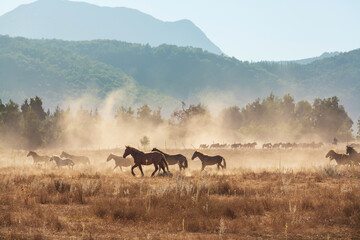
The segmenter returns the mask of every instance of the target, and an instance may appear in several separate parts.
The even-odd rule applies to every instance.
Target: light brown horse
[[[192,161],[193,160],[197,157],[201,160],[202,164],[202,168],[201,171],[203,171],[205,167],[209,165],[213,165],[217,164],[217,168],[220,169],[221,166],[223,170],[224,169],[226,168],[226,163],[225,159],[221,156],[220,155],[212,156],[207,155],[202,153],[198,151],[195,151],[192,157]],[[221,164],[222,160],[224,164],[224,165]]]
[[[80,164],[89,165],[90,163],[90,161],[88,157],[84,156],[77,156],[69,154],[63,151],[60,156],[62,158],[68,158],[72,159],[75,163]]]
[[[336,152],[336,150],[332,149],[326,154],[326,156],[325,157],[330,159],[330,161],[333,160],[335,160],[338,165],[351,165],[350,156],[346,154],[341,154]]]
[[[118,167],[122,170],[122,167],[128,167],[132,165],[133,161],[131,159],[127,159],[120,156],[118,156],[114,154],[111,153],[108,157],[107,160],[107,162],[113,159],[114,159],[115,163],[115,167],[112,169],[115,170],[117,166]]]
[[[50,157],[48,156],[41,156],[37,154],[37,153],[33,151],[29,151],[29,154],[28,152],[27,157],[32,156],[33,158],[34,165],[35,164],[40,163],[42,162],[46,164],[49,161]]]
[[[133,169],[138,166],[141,172],[142,176],[144,176],[143,170],[142,169],[142,165],[149,165],[154,164],[155,170],[152,174],[152,178],[157,171],[158,171],[159,167],[163,170],[164,173],[168,173],[164,170],[166,166],[166,168],[169,173],[169,170],[167,162],[165,156],[161,153],[159,152],[155,152],[145,153],[135,148],[128,146],[127,145],[124,153],[122,158],[126,158],[129,154],[133,157],[135,165],[131,168],[131,172],[134,177],[135,175]]]

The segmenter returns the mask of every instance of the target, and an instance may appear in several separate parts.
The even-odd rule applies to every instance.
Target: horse
[[[133,157],[134,161],[134,165],[131,169],[131,172],[133,176],[135,176],[134,169],[135,167],[139,167],[139,168],[143,177],[144,175],[141,164],[142,165],[149,165],[154,164],[155,170],[152,174],[152,178],[159,168],[159,167],[164,171],[162,172],[166,173],[165,168],[165,166],[168,172],[169,172],[168,164],[167,163],[166,158],[163,154],[159,152],[155,152],[145,153],[135,148],[128,146],[125,146],[126,148],[122,158],[126,158],[129,154]]]
[[[335,160],[338,165],[351,165],[350,159],[349,155],[345,154],[342,154],[338,153],[333,149],[331,149],[326,155],[325,157],[330,159],[330,161],[333,160]]]
[[[154,151],[162,153],[166,158],[168,165],[171,165],[178,164],[181,172],[182,168],[183,169],[185,170],[188,166],[188,162],[185,156],[181,154],[172,155],[168,154],[165,153],[156,148],[154,148],[152,149],[153,153]]]
[[[60,156],[62,158],[68,158],[72,159],[75,163],[87,165],[91,164],[90,163],[90,161],[88,157],[84,156],[75,156],[67,153],[63,151]]]
[[[205,144],[200,144],[199,148],[201,149],[205,149],[209,148],[209,145]]]
[[[235,144],[231,144],[231,148],[234,149],[241,148],[242,146],[242,144],[240,143],[233,143]]]
[[[262,145],[262,149],[271,149],[272,147],[272,143],[265,143]]]
[[[221,156],[220,155],[212,156],[207,155],[202,153],[198,151],[195,151],[192,157],[192,161],[193,160],[197,157],[201,160],[202,164],[202,168],[201,171],[203,171],[206,166],[209,165],[213,165],[217,164],[217,168],[220,169],[221,166],[223,170],[224,169],[226,168],[226,163],[225,159]],[[224,165],[221,164],[222,160],[224,163]]]
[[[360,153],[357,152],[353,147],[349,146],[347,146],[346,151],[347,154],[349,154],[351,162],[352,160],[354,164],[355,165],[359,165],[360,163]]]
[[[51,158],[48,156],[41,156],[37,154],[37,153],[33,151],[29,151],[29,154],[28,152],[27,157],[32,156],[33,158],[33,163],[36,164],[42,162],[44,162],[46,165],[47,161]]]
[[[64,159],[62,159],[58,156],[52,156],[50,159],[50,161],[55,161],[58,168],[64,166],[68,166],[72,168],[75,164],[72,160],[68,158]]]
[[[108,162],[109,161],[113,159],[114,159],[115,163],[115,167],[112,169],[115,170],[117,166],[118,167],[122,170],[122,167],[127,167],[131,166],[133,161],[129,159],[124,158],[120,156],[115,155],[111,153],[108,157],[106,161]]]

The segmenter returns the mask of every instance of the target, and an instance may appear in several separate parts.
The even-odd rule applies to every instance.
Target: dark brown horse
[[[173,165],[178,164],[180,169],[180,172],[183,168],[185,170],[188,166],[188,162],[185,156],[181,154],[172,155],[168,154],[165,153],[156,148],[153,148],[152,151],[160,152],[161,153],[165,156],[168,163],[168,165]]]
[[[114,159],[115,163],[115,166],[113,170],[115,170],[117,166],[118,167],[122,170],[122,167],[128,167],[132,165],[133,161],[131,159],[127,159],[120,156],[115,155],[111,153],[108,157],[107,160],[107,162],[113,159]]]
[[[357,152],[353,147],[349,146],[347,146],[346,151],[347,154],[349,154],[350,160],[353,161],[354,166],[355,165],[359,165],[360,163],[360,153]]]
[[[68,158],[72,159],[75,163],[80,164],[89,165],[90,163],[90,161],[88,157],[84,156],[77,156],[69,154],[63,151],[60,156],[62,158]]]
[[[149,165],[154,164],[155,170],[152,174],[151,176],[155,176],[154,175],[160,167],[163,171],[166,174],[165,167],[169,173],[169,170],[167,162],[165,157],[162,153],[158,152],[155,152],[145,153],[135,148],[128,146],[127,145],[124,153],[122,158],[126,158],[126,156],[130,155],[133,157],[135,165],[131,168],[131,172],[134,177],[136,175],[135,174],[133,170],[135,167],[139,167],[139,168],[143,177],[144,175],[141,164],[142,165]]]
[[[33,151],[29,151],[29,154],[28,152],[27,157],[32,156],[33,158],[34,165],[35,164],[40,163],[42,162],[46,164],[49,161],[50,157],[48,156],[41,156],[37,154],[37,153]]]
[[[333,160],[335,160],[338,165],[349,165],[351,164],[349,155],[345,154],[342,154],[338,153],[333,149],[327,153],[325,157],[330,159],[330,161]]]
[[[212,156],[207,155],[202,153],[198,151],[195,151],[192,157],[192,161],[193,160],[197,157],[201,160],[202,164],[202,168],[201,171],[203,171],[206,166],[209,165],[213,165],[217,164],[217,165],[218,170],[221,166],[223,170],[225,167],[226,169],[226,163],[225,159],[221,156],[220,155]],[[221,164],[222,160],[224,163],[224,165]]]

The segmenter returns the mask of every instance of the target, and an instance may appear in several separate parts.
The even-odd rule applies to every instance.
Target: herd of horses
[[[151,176],[154,176],[156,172],[162,170],[165,175],[170,173],[168,165],[178,165],[181,172],[187,168],[188,168],[188,162],[186,157],[181,154],[173,154],[175,155],[168,154],[154,147],[151,152],[146,153],[133,147],[126,146],[123,156],[118,156],[111,153],[108,157],[106,161],[114,160],[115,164],[114,171],[118,166],[121,170],[124,167],[131,167],[131,172],[133,176],[135,176],[134,169],[138,167],[143,177],[144,175],[142,168],[143,165],[154,165],[155,169]],[[90,161],[88,157],[84,156],[77,156],[62,152],[60,156],[41,156],[31,150],[27,155],[27,157],[32,157],[35,164],[42,163],[46,163],[49,161],[54,161],[57,167],[67,166],[72,169],[75,164],[82,164],[89,165]],[[218,169],[222,168],[222,169],[226,168],[226,161],[221,155],[211,156],[207,155],[198,151],[195,151],[191,159],[199,158],[202,164],[201,172],[209,165],[217,165]],[[125,157],[132,155],[133,160]]]
[[[320,148],[324,146],[324,144],[320,142],[318,143],[313,142],[309,143],[289,143],[291,142],[284,143],[281,142],[277,143],[265,143],[262,145],[262,149],[293,149],[297,148],[306,149],[313,149]],[[209,144],[200,144],[199,148],[202,149],[224,149],[228,148],[235,149],[254,149],[258,145],[257,142],[252,142],[250,143],[237,143],[229,144],[223,143],[225,144],[216,143],[208,145]]]
[[[138,167],[143,177],[144,175],[142,167],[144,165],[154,165],[154,170],[151,176],[154,176],[157,171],[161,172],[161,169],[165,175],[170,173],[168,165],[178,165],[181,172],[187,168],[188,168],[188,160],[183,154],[168,154],[154,147],[151,152],[146,153],[133,147],[126,146],[123,156],[118,156],[111,153],[108,157],[106,161],[114,160],[115,164],[114,171],[118,166],[121,170],[124,167],[131,167],[131,174],[135,177],[134,169]],[[62,152],[60,156],[41,156],[31,150],[27,155],[27,157],[32,157],[35,164],[40,163],[46,163],[50,161],[54,161],[57,167],[67,166],[71,169],[76,164],[90,165],[89,157],[72,155],[65,152]],[[333,149],[328,152],[325,157],[331,160],[335,160],[338,165],[360,166],[360,154],[351,146],[346,146],[346,154],[342,154]],[[201,172],[207,166],[216,164],[218,169],[226,169],[226,161],[221,155],[211,156],[207,155],[196,150],[193,154],[191,159],[199,158],[202,164]],[[132,158],[133,159],[125,158],[131,154]]]
[[[359,153],[351,146],[346,146],[346,154],[338,153],[337,152],[337,151],[333,149],[329,151],[326,155],[326,158],[329,158],[331,162],[331,160],[335,160],[338,165],[344,165],[351,166],[351,165],[355,166],[359,166],[360,164],[360,153]]]

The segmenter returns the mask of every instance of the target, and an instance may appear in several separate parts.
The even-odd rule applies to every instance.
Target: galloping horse
[[[152,151],[158,152],[163,154],[165,156],[168,163],[168,165],[171,165],[178,164],[181,172],[182,168],[183,169],[185,170],[188,166],[188,162],[185,156],[181,154],[171,155],[165,153],[156,148],[153,148]]]
[[[68,166],[72,168],[75,164],[72,160],[67,158],[68,159],[62,159],[58,156],[52,156],[50,159],[50,161],[55,161],[58,168],[64,166]]]
[[[32,156],[33,158],[33,163],[36,164],[42,162],[44,162],[46,165],[47,161],[51,158],[48,156],[41,156],[37,154],[37,153],[33,151],[29,151],[29,154],[28,152],[27,157]]]
[[[349,154],[351,162],[352,160],[354,164],[355,165],[359,165],[360,163],[360,153],[357,152],[353,147],[349,146],[347,146],[346,151],[347,154]]]
[[[122,158],[126,158],[126,156],[130,155],[133,157],[135,165],[131,168],[131,172],[134,177],[136,175],[135,174],[133,170],[135,167],[139,167],[139,168],[143,177],[144,175],[141,164],[142,165],[149,165],[154,164],[155,170],[152,174],[151,176],[155,176],[154,175],[159,168],[159,167],[164,171],[162,172],[166,173],[165,168],[166,167],[168,172],[170,171],[169,170],[167,162],[165,157],[162,153],[158,152],[155,152],[145,153],[135,148],[128,146],[127,145],[124,153]]]
[[[330,161],[333,160],[335,160],[338,165],[351,165],[350,158],[350,156],[346,154],[342,154],[338,153],[333,149],[327,153],[325,157],[330,159]]]
[[[222,169],[226,168],[226,163],[225,159],[221,156],[220,155],[212,156],[207,155],[202,153],[198,151],[195,151],[192,157],[192,161],[193,160],[197,157],[201,160],[202,164],[202,168],[201,171],[203,171],[206,166],[209,165],[213,165],[217,164],[217,168],[219,169],[221,165]],[[224,165],[221,164],[222,160],[224,163]]]
[[[90,165],[90,161],[88,157],[84,156],[75,156],[67,153],[63,151],[60,156],[62,158],[68,158],[72,159],[75,163],[82,164]]]
[[[122,167],[127,167],[131,166],[133,161],[131,159],[127,159],[120,156],[115,155],[111,153],[108,157],[107,160],[107,162],[111,160],[112,159],[114,159],[115,163],[115,167],[113,169],[114,171],[116,167],[119,167],[122,171]]]

